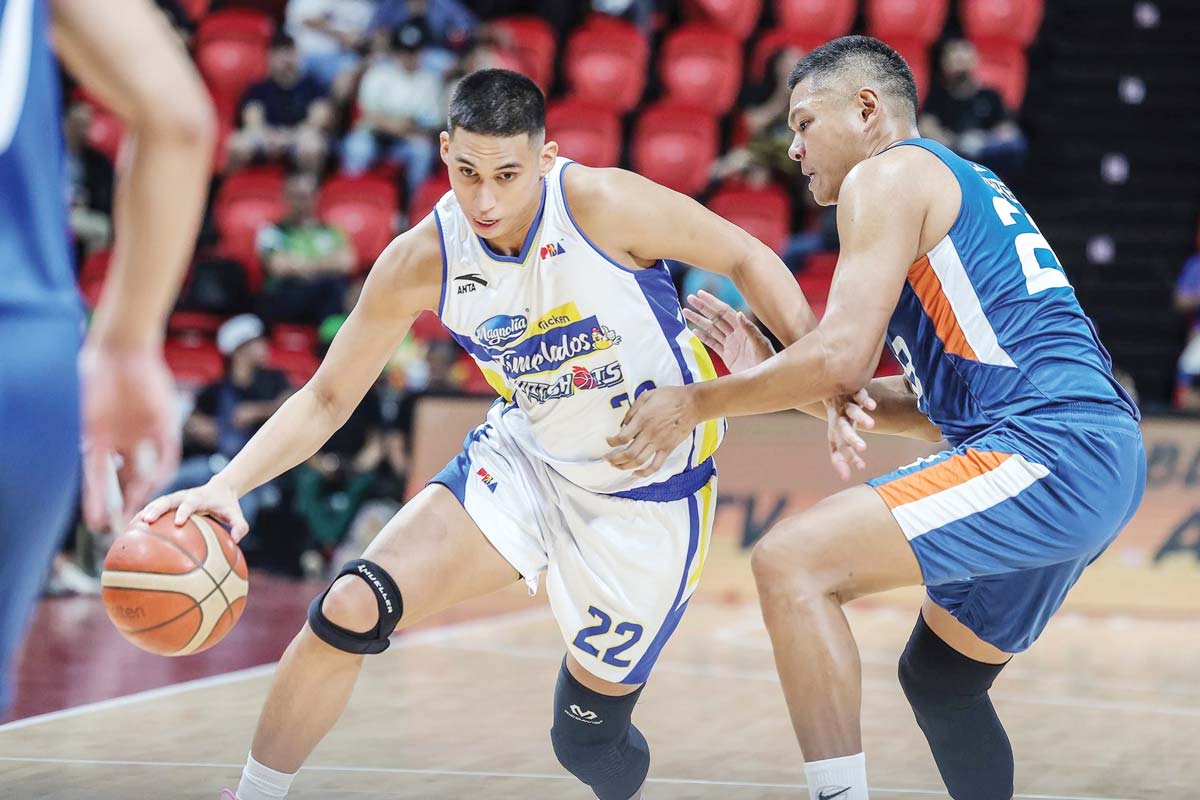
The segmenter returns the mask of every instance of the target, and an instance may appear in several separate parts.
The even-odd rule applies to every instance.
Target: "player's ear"
[[[868,88],[863,88],[857,94],[856,101],[861,118],[864,123],[869,123],[873,117],[877,116],[880,110],[878,94],[872,89]]]
[[[439,150],[441,159],[448,167],[450,163],[449,158],[450,133],[446,131],[442,131],[439,136],[440,146]]]
[[[541,149],[541,156],[539,166],[540,174],[544,177],[552,170],[559,151],[557,142],[551,140],[546,142]]]

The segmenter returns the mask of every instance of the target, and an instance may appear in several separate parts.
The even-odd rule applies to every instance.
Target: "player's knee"
[[[378,612],[374,594],[370,588],[360,580],[350,576],[343,576],[333,583],[321,604],[321,608],[326,618],[332,623],[348,630],[356,632],[368,632],[378,623]]]
[[[570,675],[564,663],[555,692],[554,720],[550,731],[553,750],[561,765],[568,771],[591,788],[599,800],[628,800],[636,794],[645,781],[649,766],[649,749],[645,738],[631,722],[632,709],[636,704],[640,691],[620,697],[602,695],[583,686]]]
[[[364,559],[358,559],[347,563],[329,588],[311,602],[308,613],[308,624],[313,634],[334,648],[353,654],[372,654],[381,652],[388,647],[388,638],[399,623],[403,612],[403,601],[398,587],[390,575],[379,565]]]
[[[795,540],[798,532],[793,525],[786,529],[778,528],[774,529],[758,542],[751,555],[751,566],[760,598],[765,605],[782,603],[789,605],[804,604],[828,594],[837,587],[829,587],[823,577],[824,571],[816,561],[814,555]]]

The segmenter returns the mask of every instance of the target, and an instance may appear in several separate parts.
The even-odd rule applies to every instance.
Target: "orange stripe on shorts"
[[[1009,453],[994,452],[969,449],[964,453],[877,487],[877,491],[883,498],[890,509],[915,501],[961,484],[993,470],[1010,457]]]
[[[973,360],[978,361],[978,357],[968,342],[965,335],[943,290],[941,282],[931,265],[928,256],[924,256],[911,265],[908,272],[908,281],[919,299],[926,313],[934,324],[936,334],[943,343],[946,352]]]

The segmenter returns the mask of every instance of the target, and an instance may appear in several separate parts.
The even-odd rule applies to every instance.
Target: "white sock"
[[[867,781],[864,753],[806,763],[804,767],[810,800],[868,800]]]
[[[238,800],[281,800],[286,797],[296,773],[285,773],[276,771],[256,761],[251,753],[249,755],[236,793]]]

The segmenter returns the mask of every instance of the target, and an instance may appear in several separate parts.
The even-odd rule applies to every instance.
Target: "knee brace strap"
[[[631,716],[642,689],[621,697],[600,694],[582,685],[568,671],[564,661],[555,691],[554,719],[551,730],[551,739],[555,753],[563,767],[589,786],[600,800],[629,800],[644,783],[649,768],[649,750],[645,738],[631,722]]]
[[[327,589],[312,601],[308,610],[308,623],[316,635],[331,646],[352,654],[377,654],[387,649],[390,635],[395,629],[402,617],[403,603],[399,588],[389,574],[378,565],[365,559],[357,559],[346,563]],[[375,628],[366,632],[351,631],[335,624],[325,616],[322,606],[325,598],[335,582],[345,575],[357,575],[371,587],[378,605],[379,618]]]

